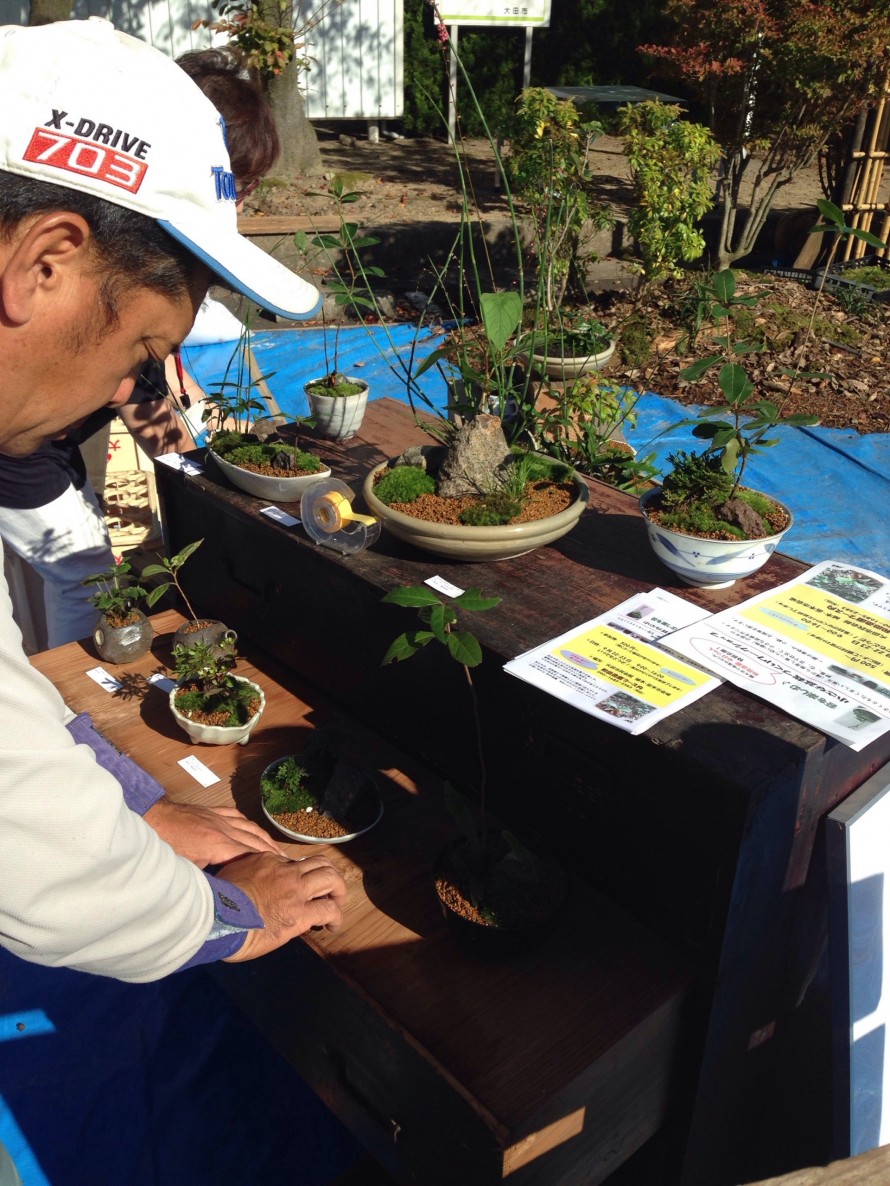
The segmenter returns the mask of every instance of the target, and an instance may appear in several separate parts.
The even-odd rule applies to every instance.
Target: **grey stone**
[[[510,462],[511,456],[499,417],[483,414],[460,426],[439,471],[438,492],[445,497],[458,497],[470,494],[489,493],[496,484],[499,469]]]
[[[762,538],[769,533],[763,529],[763,522],[760,515],[742,499],[734,498],[727,500],[717,511],[720,518],[745,532],[746,536],[750,539]]]

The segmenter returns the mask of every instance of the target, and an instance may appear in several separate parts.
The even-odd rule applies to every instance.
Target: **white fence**
[[[403,112],[403,0],[306,0],[294,21],[298,26],[320,13],[319,23],[308,32],[307,51],[312,61],[311,69],[302,76],[307,115],[311,120],[364,119],[371,121],[400,118]],[[74,0],[72,16],[79,19],[95,15],[110,19],[116,27],[149,42],[172,57],[193,49],[201,49],[211,45],[211,36],[206,29],[191,30],[193,22],[216,15],[206,0]],[[29,5],[21,0],[0,0],[0,24],[26,24]]]

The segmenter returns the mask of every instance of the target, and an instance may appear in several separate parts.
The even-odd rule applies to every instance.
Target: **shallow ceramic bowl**
[[[371,822],[354,832],[346,835],[330,838],[314,836],[300,833],[286,827],[267,810],[261,794],[261,805],[264,815],[271,824],[290,839],[303,843],[316,844],[342,844],[353,840],[366,833],[378,823],[383,813],[383,804],[376,784],[370,775],[366,774],[367,790],[363,792],[363,796],[373,796],[376,806]],[[280,758],[266,766],[260,779],[268,777],[285,758]]]
[[[765,564],[794,522],[785,506],[773,499],[789,516],[788,526],[780,533],[754,540],[716,540],[698,537],[664,527],[648,518],[647,505],[658,497],[660,491],[655,487],[640,498],[640,508],[645,520],[649,541],[658,559],[670,569],[686,584],[694,587],[719,589],[729,587],[737,580],[751,575]]]
[[[376,476],[388,466],[386,462],[373,469],[364,481],[363,494],[370,511],[392,535],[421,549],[441,556],[470,561],[488,561],[515,558],[559,539],[574,527],[589,502],[589,489],[581,477],[574,475],[577,497],[571,505],[557,514],[532,522],[512,525],[471,527],[428,522],[391,509],[376,496],[373,489]]]
[[[188,735],[192,742],[199,744],[246,744],[253,730],[262,716],[265,706],[265,696],[260,686],[245,678],[236,676],[240,682],[248,683],[255,688],[260,697],[260,708],[247,724],[236,726],[223,726],[209,725],[192,720],[182,714],[175,706],[174,699],[179,687],[172,689],[169,694],[169,702],[172,714],[177,723]]]
[[[331,476],[330,468],[324,468],[313,474],[294,477],[279,477],[255,473],[232,464],[220,457],[208,446],[208,453],[227,479],[238,488],[258,498],[271,501],[297,502],[308,485]]]

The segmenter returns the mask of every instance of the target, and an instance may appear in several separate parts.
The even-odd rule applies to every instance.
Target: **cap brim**
[[[166,220],[158,219],[159,224],[175,239],[185,246],[225,282],[264,308],[285,318],[299,320],[311,318],[322,308],[322,297],[318,290],[247,239],[236,232],[220,234],[218,227],[213,229],[212,242],[208,242],[208,227],[184,229],[182,225],[176,226]]]

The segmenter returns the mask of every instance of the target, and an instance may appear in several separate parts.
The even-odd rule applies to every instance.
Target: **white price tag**
[[[148,682],[162,691],[168,693],[176,686],[175,681],[169,677],[159,673],[155,673],[148,677]]]
[[[121,682],[111,675],[101,667],[97,667],[87,671],[86,674],[107,692],[112,693],[122,688]]]
[[[286,526],[291,526],[300,524],[301,520],[274,506],[270,506],[262,509],[260,513]]]
[[[177,761],[181,767],[203,787],[208,787],[220,781],[219,777],[210,770],[193,754]]]
[[[440,576],[437,575],[427,579],[424,583],[439,592],[451,597],[456,597],[461,595],[465,591],[459,587],[452,584]]]
[[[191,476],[200,474],[204,472],[204,467],[200,464],[177,453],[168,453],[159,455],[154,459],[158,462],[172,468]]]

